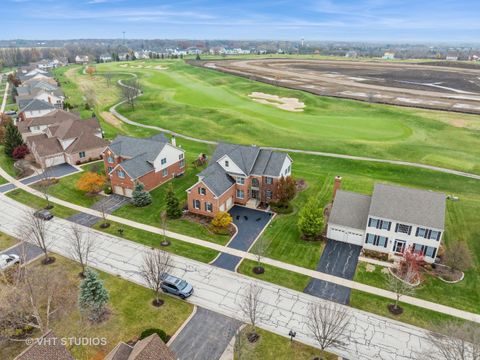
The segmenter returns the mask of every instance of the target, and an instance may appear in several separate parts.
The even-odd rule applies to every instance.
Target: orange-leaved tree
[[[99,174],[94,172],[87,172],[77,181],[76,185],[77,189],[85,192],[91,194],[96,194],[100,192],[105,184],[106,180],[105,176]]]
[[[85,71],[87,71],[85,72],[91,76],[89,77],[93,76],[93,75],[96,71],[95,67],[91,66],[88,66]]]
[[[215,216],[212,220],[211,222],[212,226],[213,226],[217,228],[225,229],[229,226],[232,221],[232,218],[229,213],[220,211]]]

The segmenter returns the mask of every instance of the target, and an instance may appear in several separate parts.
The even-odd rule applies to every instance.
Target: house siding
[[[208,216],[213,217],[219,212],[222,205],[224,206],[224,211],[227,211],[227,202],[229,198],[232,198],[232,204],[236,202],[235,199],[235,194],[236,188],[234,184],[223,194],[218,198],[208,189],[203,182],[198,182],[195,186],[188,190],[187,199],[188,197],[188,210],[193,213],[200,215]],[[212,205],[212,212],[206,211],[205,203],[210,202]],[[200,200],[200,209],[194,209],[194,200]],[[206,194],[204,195],[199,194],[199,188],[206,188]]]
[[[66,154],[66,156],[67,162],[73,165],[80,164],[99,159],[101,159],[104,148],[105,147],[101,147],[97,148],[88,150],[81,150],[75,153],[70,154]],[[84,158],[80,158],[79,153],[81,152],[83,151],[85,152],[85,156]]]

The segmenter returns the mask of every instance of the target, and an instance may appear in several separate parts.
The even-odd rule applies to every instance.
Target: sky
[[[418,42],[480,42],[480,0],[298,0],[294,1],[270,0],[212,0],[208,1],[194,0],[161,1],[127,0],[0,0],[0,39],[65,39],[88,38],[121,38],[124,30],[127,38],[144,39],[215,39],[268,40],[304,40]]]

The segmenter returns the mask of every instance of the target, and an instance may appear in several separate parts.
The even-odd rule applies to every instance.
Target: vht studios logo
[[[60,345],[67,346],[92,346],[107,345],[107,339],[103,337],[101,338],[95,337],[89,338],[91,337],[64,337],[60,338],[29,338],[25,340],[26,345],[31,345],[35,344],[39,345],[50,346]]]

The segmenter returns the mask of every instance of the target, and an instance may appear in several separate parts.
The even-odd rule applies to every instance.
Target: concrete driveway
[[[238,231],[234,237],[227,246],[238,250],[247,251],[268,223],[273,215],[272,213],[244,207],[238,205],[231,208],[229,212],[233,219],[233,223],[237,226]],[[236,267],[241,260],[241,258],[223,253],[211,264],[225,269],[234,271]]]
[[[347,279],[352,280],[354,276],[360,252],[363,247],[329,239],[326,245],[316,269],[319,271]],[[350,289],[339,285],[316,279],[312,279],[304,290],[305,293],[325,299],[334,301],[343,304],[348,304],[350,297]]]
[[[43,251],[38,246],[25,242],[18,244],[11,248],[0,252],[0,254],[13,254],[17,255],[22,259],[22,263],[27,263],[35,259],[43,254]]]
[[[102,209],[108,214],[110,214],[121,207],[130,202],[130,198],[129,198],[115,194],[104,197],[93,205],[91,208],[98,211],[102,211]],[[66,219],[68,220],[87,227],[93,227],[100,219],[99,217],[92,215],[84,213],[77,213]]]
[[[194,315],[169,346],[179,360],[218,360],[225,350],[227,346],[242,323],[237,320],[203,308],[199,307]]]

